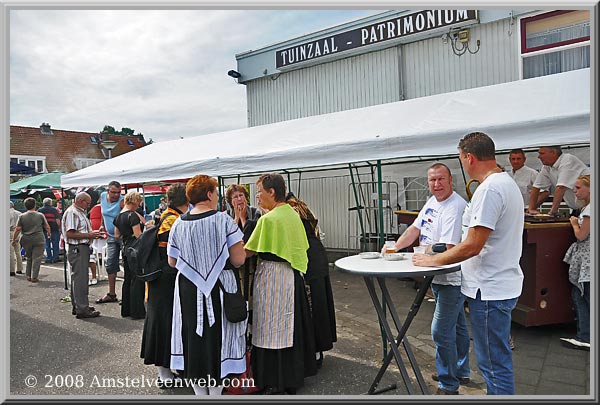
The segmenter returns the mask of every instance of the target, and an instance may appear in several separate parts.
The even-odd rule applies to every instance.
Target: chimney
[[[53,132],[51,131],[51,127],[49,123],[43,123],[40,125],[41,133],[44,135],[53,135]]]

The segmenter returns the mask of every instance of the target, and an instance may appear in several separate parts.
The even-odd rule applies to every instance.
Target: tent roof
[[[54,171],[52,172],[46,173],[24,178],[16,182],[10,184],[10,190],[15,192],[26,189],[28,190],[37,189],[47,189],[51,188],[60,189],[61,187],[61,178],[65,173],[61,171]]]
[[[436,157],[457,155],[458,140],[467,133],[474,131],[486,131],[494,140],[498,150],[555,144],[570,145],[590,142],[590,69],[582,69],[569,72],[373,106],[184,139],[155,143],[138,150],[63,176],[62,187],[106,184],[113,179],[125,184],[162,181],[192,177],[200,173],[216,176],[223,176],[336,165],[380,159],[399,159],[413,157]]]
[[[30,174],[35,172],[35,168],[34,168],[16,163],[15,163],[11,161],[10,164],[10,174]]]

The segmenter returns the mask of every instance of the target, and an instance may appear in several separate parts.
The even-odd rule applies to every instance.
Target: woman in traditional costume
[[[246,321],[230,323],[224,315],[222,295],[218,281],[227,292],[237,292],[237,284],[233,270],[224,269],[228,259],[235,268],[244,263],[246,256],[243,248],[242,233],[231,217],[225,213],[217,211],[218,199],[217,182],[214,178],[204,175],[197,175],[187,182],[186,194],[193,208],[178,218],[171,228],[167,249],[169,265],[178,269],[175,285],[171,341],[171,369],[183,370],[183,377],[194,381],[193,386],[196,395],[221,395],[223,380],[227,375],[243,373],[246,369],[246,348],[245,339]],[[210,386],[211,379],[215,380],[216,386]],[[209,383],[208,388],[202,381]]]
[[[258,254],[259,260],[254,278],[253,297],[252,346],[251,361],[255,384],[263,389],[266,394],[296,393],[297,388],[301,387],[305,376],[315,375],[317,369],[315,355],[314,333],[303,276],[306,272],[308,263],[307,250],[309,246],[303,224],[297,213],[285,201],[286,192],[285,183],[282,176],[278,174],[266,174],[261,176],[257,182],[257,196],[258,204],[263,210],[268,212],[260,217],[253,232],[245,246],[247,251]]]

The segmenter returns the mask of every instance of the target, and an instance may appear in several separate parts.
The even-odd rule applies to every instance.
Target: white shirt
[[[434,196],[429,198],[425,205],[421,210],[412,225],[420,230],[420,244],[425,245],[431,245],[435,243],[445,243],[455,245],[459,243],[461,239],[461,219],[467,202],[459,195],[455,191],[445,200],[439,203]],[[439,275],[435,276],[432,282],[437,284],[461,286],[461,271],[452,273]]]
[[[75,239],[67,237],[67,232],[70,230],[76,231],[82,233],[90,233],[92,230],[91,224],[86,215],[85,211],[73,204],[64,213],[62,224],[62,235],[67,244],[88,244],[92,241],[89,239]]]
[[[518,188],[516,184],[507,173],[496,173],[490,175],[476,189],[471,201],[466,206],[463,217],[463,241],[466,237],[469,230],[476,226],[482,226],[492,230],[484,246],[479,254],[467,260],[462,263],[462,285],[461,292],[471,298],[476,298],[477,291],[481,289],[481,300],[498,300],[511,299],[520,296],[522,290],[523,276],[519,263],[522,251],[522,237],[524,222],[524,205]]]
[[[528,206],[531,190],[538,174],[537,171],[527,166],[524,166],[516,171],[510,170],[507,172],[514,180],[517,184],[522,195],[525,206],[526,209]]]
[[[548,189],[552,186],[563,186],[567,188],[563,198],[566,204],[572,209],[577,209],[576,198],[572,189],[578,176],[590,174],[589,168],[579,159],[575,156],[567,153],[563,153],[552,166],[543,166],[537,177],[533,186],[542,189]]]
[[[9,208],[9,222],[10,222],[9,226],[9,230],[12,231],[16,228],[18,219],[21,213],[15,209],[13,208]]]

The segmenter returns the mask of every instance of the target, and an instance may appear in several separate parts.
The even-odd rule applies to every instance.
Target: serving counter
[[[570,224],[566,218],[560,222],[555,219],[538,222],[529,222],[527,216],[522,235],[523,241],[523,248],[520,263],[524,276],[523,288],[516,307],[513,311],[512,316],[513,321],[524,326],[538,326],[550,324],[569,323],[575,321],[575,314],[572,308],[571,295],[571,285],[568,280],[568,265],[562,261],[569,246],[575,241],[574,233]],[[410,211],[401,210],[395,212],[398,216],[398,223],[411,225],[418,213]]]

